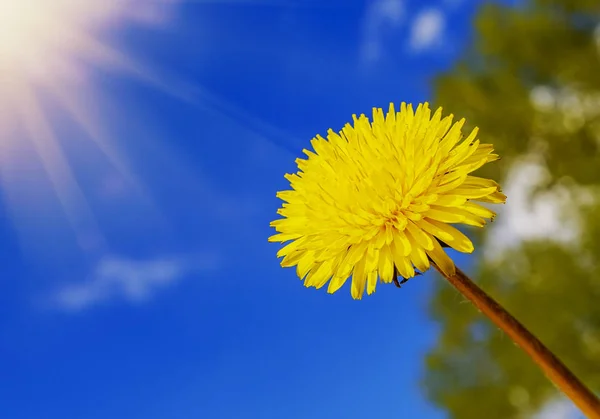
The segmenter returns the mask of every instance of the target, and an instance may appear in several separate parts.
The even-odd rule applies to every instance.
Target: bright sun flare
[[[120,171],[127,170],[117,162],[118,158],[110,149],[107,139],[97,132],[97,115],[80,99],[91,95],[90,70],[98,67],[108,70],[141,73],[127,58],[101,39],[108,31],[127,23],[154,25],[165,23],[167,14],[175,0],[165,0],[158,2],[131,0],[0,0],[0,179],[9,205],[12,191],[18,189],[19,185],[10,185],[11,174],[7,173],[12,162],[8,150],[25,140],[31,143],[81,244],[85,235],[90,236],[90,231],[81,232],[82,226],[86,225],[88,230],[95,230],[93,218],[53,128],[51,121],[39,99],[40,93],[50,93],[58,106],[86,131],[89,137]]]
[[[106,48],[93,37],[97,31],[127,16],[128,10],[125,6],[130,2],[66,0],[0,0],[0,62],[3,84],[18,80],[55,82],[57,77],[63,77],[74,70],[79,60],[94,60]]]

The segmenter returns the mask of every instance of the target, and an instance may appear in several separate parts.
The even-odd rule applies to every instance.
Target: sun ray
[[[86,237],[92,236],[104,242],[94,216],[62,150],[58,141],[35,95],[30,86],[22,83],[18,102],[16,108],[25,129],[45,169],[49,179],[52,184],[59,201],[77,237],[79,244],[82,248],[90,247]]]
[[[50,116],[40,100],[40,93],[47,93],[62,106],[73,122],[83,129],[88,140],[92,140],[119,175],[141,192],[141,184],[118,152],[111,145],[91,109],[81,100],[83,95],[91,95],[91,70],[100,68],[113,72],[127,74],[143,80],[143,72],[131,58],[115,49],[103,39],[106,31],[126,22],[156,25],[164,23],[165,12],[181,0],[154,2],[143,8],[135,7],[136,0],[97,2],[74,0],[54,0],[50,2],[35,0],[0,0],[0,160],[3,182],[13,182],[9,166],[17,168],[11,161],[17,149],[28,150],[19,146],[24,139],[31,145],[44,169],[55,196],[75,234],[78,244],[85,250],[90,250],[89,236],[97,240],[92,250],[102,251],[104,240],[90,205],[65,154],[64,145],[58,136]],[[32,205],[45,206],[41,201]],[[152,202],[145,195],[145,201]]]
[[[141,191],[143,188],[143,183],[130,169],[122,154],[115,148],[109,139],[110,137],[102,127],[98,120],[89,109],[89,107],[82,98],[80,94],[70,94],[59,88],[52,86],[50,88],[52,95],[69,114],[78,125],[82,128],[89,138],[107,158],[113,167],[117,170],[119,175],[128,183]],[[93,97],[98,97],[99,93],[93,93]]]

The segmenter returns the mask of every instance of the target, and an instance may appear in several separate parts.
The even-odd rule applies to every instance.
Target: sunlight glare
[[[55,82],[56,77],[67,75],[60,72],[72,69],[77,60],[87,53],[83,48],[85,40],[97,30],[121,17],[119,12],[125,10],[122,5],[129,2],[65,0],[0,0],[0,63],[3,83],[16,79],[28,78],[30,82],[38,81]]]
[[[85,247],[83,238],[100,235],[88,204],[64,151],[64,144],[56,134],[52,121],[40,98],[41,93],[50,94],[66,114],[88,134],[87,140],[94,141],[101,154],[110,161],[111,165],[127,179],[133,178],[109,143],[106,135],[100,136],[94,127],[101,125],[92,108],[66,106],[82,96],[95,94],[91,84],[91,70],[98,68],[128,73],[144,79],[145,73],[103,39],[128,23],[156,26],[167,23],[170,10],[178,0],[164,0],[157,2],[130,0],[0,0],[0,178],[7,203],[14,214],[20,214],[16,206],[31,205],[23,196],[30,194],[28,200],[36,196],[36,192],[24,191],[19,185],[11,184],[22,163],[16,162],[11,150],[27,141],[36,154],[81,246]]]

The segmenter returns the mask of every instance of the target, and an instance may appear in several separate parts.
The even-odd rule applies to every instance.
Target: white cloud
[[[441,10],[433,8],[431,9],[426,9],[418,14],[413,21],[411,29],[411,33],[409,43],[412,50],[416,51],[420,51],[434,47],[441,42],[445,27],[445,17]]]
[[[89,278],[83,282],[66,286],[56,293],[54,301],[57,308],[67,311],[79,311],[112,300],[125,300],[131,302],[137,302],[146,301],[160,289],[164,288],[182,279],[187,275],[204,272],[216,269],[219,261],[214,254],[197,254],[184,257],[170,257],[145,260],[137,260],[114,256],[108,256],[98,262]]]
[[[499,215],[497,221],[491,227],[486,248],[486,256],[492,259],[494,255],[499,255],[503,250],[519,245],[522,241],[540,239],[549,239],[557,242],[570,243],[576,241],[579,235],[579,226],[576,214],[566,217],[567,207],[562,203],[574,201],[573,192],[562,186],[557,186],[545,191],[541,191],[533,196],[535,189],[549,180],[549,173],[542,164],[532,159],[527,159],[514,164],[507,177],[506,184],[503,189],[508,198],[506,205],[498,209]]]
[[[399,27],[403,22],[405,13],[403,0],[372,0],[368,4],[364,19],[363,28],[363,37],[360,48],[360,52],[362,60],[368,62],[372,62],[376,61],[381,57],[383,50],[383,38],[386,29],[393,29]]]

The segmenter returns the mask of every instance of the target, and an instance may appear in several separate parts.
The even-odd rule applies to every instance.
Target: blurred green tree
[[[488,4],[481,6],[475,21],[474,41],[453,69],[435,79],[435,102],[480,127],[480,140],[494,145],[504,160],[484,169],[482,176],[507,180],[524,161],[542,167],[548,175],[529,196],[533,199],[542,194],[547,197],[543,205],[554,205],[563,212],[565,226],[570,226],[574,234],[570,241],[555,241],[550,238],[524,240],[512,246],[496,246],[503,227],[502,213],[496,225],[471,234],[484,248],[477,263],[469,269],[475,280],[537,335],[592,389],[600,391],[600,7],[599,0],[530,0],[515,6]],[[469,304],[461,304],[461,297],[444,281],[437,281],[430,305],[431,316],[440,327],[440,338],[427,355],[424,387],[430,400],[457,419],[505,419],[530,417],[547,403],[561,396],[526,355]]]

